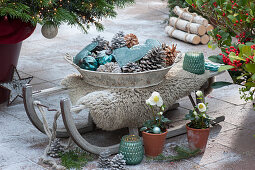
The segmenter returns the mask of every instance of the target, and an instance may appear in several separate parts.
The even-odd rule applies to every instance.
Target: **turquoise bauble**
[[[111,55],[105,55],[103,56],[97,57],[96,60],[97,60],[99,65],[103,65],[109,62],[112,62],[113,58],[113,56]]]
[[[98,67],[98,63],[94,57],[88,56],[86,57],[84,57],[79,64],[80,68],[88,70],[96,71],[96,70]]]
[[[153,133],[156,134],[160,134],[161,133],[161,129],[158,127],[154,127],[153,129]]]
[[[91,54],[91,52],[98,44],[99,43],[95,42],[93,43],[92,43],[88,45],[83,49],[73,58],[73,62],[78,65],[83,58],[86,57]]]

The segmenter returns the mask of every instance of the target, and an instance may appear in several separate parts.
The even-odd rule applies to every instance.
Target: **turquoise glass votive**
[[[205,71],[205,62],[203,53],[195,52],[187,52],[189,53],[185,53],[183,64],[183,69],[187,71],[195,74],[199,74],[199,75],[204,73]]]
[[[142,142],[139,136],[133,135],[126,135],[124,136],[123,136],[120,143],[119,152],[120,153],[123,155],[127,165],[135,165],[139,164],[143,160],[144,154],[144,150]]]

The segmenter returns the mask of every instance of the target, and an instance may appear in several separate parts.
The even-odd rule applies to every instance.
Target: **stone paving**
[[[62,79],[66,76],[77,71],[63,59],[65,53],[76,54],[95,37],[99,34],[110,40],[113,34],[121,30],[127,33],[133,33],[137,35],[140,42],[144,42],[148,38],[157,39],[168,44],[175,43],[181,52],[194,51],[201,51],[207,57],[214,53],[219,52],[208,49],[206,45],[200,45],[194,46],[168,37],[164,32],[164,26],[163,22],[168,16],[168,11],[166,1],[156,0],[137,0],[136,4],[128,6],[124,9],[119,9],[117,18],[102,20],[105,27],[104,32],[98,33],[93,27],[88,34],[83,34],[80,30],[65,25],[60,27],[59,32],[57,37],[51,40],[45,39],[40,32],[41,27],[39,24],[31,37],[24,41],[18,65],[18,69],[23,77],[33,76],[34,78],[31,83],[34,90],[39,90],[52,87],[59,85]],[[234,85],[227,87],[215,90],[206,98],[209,108],[209,115],[215,117],[225,114],[226,120],[213,128],[211,132],[207,148],[204,154],[180,162],[150,163],[143,162],[142,164],[135,166],[127,166],[131,169],[227,169],[255,169],[255,139],[253,136],[255,133],[255,112],[252,108],[252,104],[243,102],[239,97],[238,86]],[[4,104],[0,105],[0,169],[6,170],[29,169],[33,170],[40,169],[47,169],[47,167],[38,164],[38,160],[47,144],[47,137],[36,129],[31,123],[26,115],[23,105],[22,99],[18,99],[12,105],[8,107]],[[185,124],[183,117],[192,107],[187,97],[179,100],[180,106],[177,110],[170,112],[170,117],[173,121],[173,125]],[[187,145],[186,134],[166,140],[165,150],[176,144]],[[217,80],[231,80],[227,74],[223,74],[217,77]],[[60,96],[49,100],[45,98],[46,102],[58,104]],[[91,162],[83,169],[92,169],[96,168],[96,162]],[[109,133],[108,138],[112,139],[114,133]],[[91,135],[93,141],[95,136]],[[101,143],[100,139],[97,143]]]

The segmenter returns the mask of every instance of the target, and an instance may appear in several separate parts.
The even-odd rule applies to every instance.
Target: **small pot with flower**
[[[142,131],[142,135],[144,144],[145,153],[147,156],[151,156],[153,157],[157,156],[162,153],[165,140],[167,134],[167,130],[166,126],[170,123],[169,119],[164,117],[163,114],[164,109],[163,100],[159,93],[157,92],[153,92],[151,96],[146,102],[151,108],[152,110],[153,118],[152,120],[148,120],[144,123],[142,128],[139,130]],[[156,110],[153,106],[157,106]]]
[[[206,148],[207,142],[209,135],[209,131],[210,131],[209,127],[210,123],[210,119],[208,115],[206,114],[207,108],[207,102],[205,105],[204,100],[204,96],[202,91],[197,91],[196,93],[198,104],[195,106],[193,110],[190,110],[189,114],[188,114],[185,116],[187,120],[188,120],[192,121],[186,124],[188,142],[190,149],[194,150],[199,149],[200,149],[201,152],[204,152]]]

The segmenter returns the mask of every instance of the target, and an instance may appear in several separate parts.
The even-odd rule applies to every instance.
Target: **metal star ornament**
[[[11,81],[2,83],[0,83],[0,86],[4,88],[9,90],[10,91],[8,99],[8,105],[10,105],[17,97],[21,97],[22,99],[22,92],[23,86],[30,83],[33,78],[34,77],[30,77],[21,79],[15,66],[13,69],[12,77]]]

